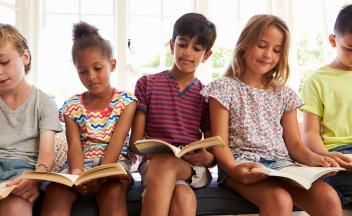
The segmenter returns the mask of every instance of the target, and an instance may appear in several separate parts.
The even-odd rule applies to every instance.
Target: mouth
[[[181,58],[180,61],[185,64],[191,64],[194,62],[192,60],[184,59]]]
[[[271,65],[271,62],[264,61],[262,60],[258,60],[257,62],[264,65]]]
[[[92,87],[96,87],[100,84],[98,83],[93,83],[88,86]]]
[[[9,79],[10,80],[9,78],[7,79],[0,80],[0,84],[6,83]]]

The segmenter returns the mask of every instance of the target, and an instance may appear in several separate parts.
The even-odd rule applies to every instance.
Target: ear
[[[111,61],[111,72],[115,71],[116,67],[116,63],[117,65],[116,61],[117,63],[116,59],[113,58]]]
[[[25,49],[22,56],[23,62],[24,65],[28,65],[30,63],[31,57],[29,51],[26,49]]]
[[[335,48],[336,46],[336,35],[332,34],[330,34],[328,40],[329,38],[329,41],[331,45],[331,46]]]
[[[172,56],[174,53],[174,42],[172,38],[169,43],[170,45],[170,49]]]
[[[202,63],[205,63],[208,58],[212,55],[212,51],[210,50],[207,52],[206,52],[202,60]]]

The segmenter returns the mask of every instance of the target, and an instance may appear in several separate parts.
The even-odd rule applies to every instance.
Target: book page
[[[137,149],[140,153],[156,153],[167,152],[171,151],[175,154],[173,155],[177,155],[181,150],[175,146],[171,145],[171,144],[161,140],[153,139],[148,139],[144,140],[139,140],[135,142],[135,145]]]
[[[12,191],[16,186],[16,185],[11,186],[7,187],[6,184],[9,182],[7,181],[5,182],[0,183],[0,200],[7,197]]]
[[[24,172],[21,176],[22,178],[27,179],[38,180],[43,181],[47,181],[54,182],[66,185],[70,187],[72,186],[78,177],[78,175],[67,174],[59,173],[38,172],[36,172],[38,171],[31,171],[27,172]]]
[[[111,177],[122,180],[129,181],[130,179],[126,171],[124,170],[116,169],[116,167],[109,167],[111,168],[101,169],[94,172],[90,172],[90,173],[85,175],[83,174],[76,180],[75,185],[78,185],[84,183],[97,179],[107,177]]]
[[[213,136],[215,137],[212,137],[197,141],[190,144],[183,148],[182,149],[179,154],[180,157],[192,151],[203,148],[208,148],[214,146],[225,146],[225,144],[222,139],[218,136]]]
[[[288,166],[283,168],[279,170],[276,170],[265,167],[256,169],[258,171],[266,174],[270,176],[274,176],[287,178],[292,180],[306,189],[309,189],[314,181],[328,173],[336,171],[343,170],[343,168],[339,167],[315,167],[303,166],[299,166],[293,165],[295,166]]]

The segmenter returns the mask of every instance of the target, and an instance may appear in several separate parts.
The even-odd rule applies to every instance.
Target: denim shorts
[[[334,188],[338,194],[340,198],[343,208],[348,209],[352,209],[352,172],[337,172],[336,175],[328,177],[323,178],[323,180]],[[329,150],[329,151],[333,151],[340,152],[344,154],[352,154],[352,144],[347,144],[345,145],[339,146]]]
[[[280,169],[287,166],[294,164],[294,162],[289,160],[282,160],[278,161],[274,160],[269,160],[261,158],[260,159],[260,160],[255,162],[262,164],[266,167],[273,169]],[[226,172],[219,167],[218,168],[218,184],[221,184],[225,182],[225,181],[229,176]],[[237,165],[242,163],[249,162],[254,162],[247,159],[240,159],[235,161]]]
[[[35,165],[23,159],[0,159],[0,182],[8,181],[9,180],[13,179],[18,176],[22,174],[22,172],[35,169]]]
[[[179,185],[183,184],[191,186],[193,188],[200,188],[209,185],[212,179],[211,173],[210,173],[209,169],[203,166],[194,166],[190,165],[191,168],[193,173],[192,177],[188,180],[177,180],[175,185]],[[141,164],[140,165],[138,169],[141,176],[142,182],[142,186],[144,186],[144,188],[146,184],[145,182],[146,174],[148,169],[149,163],[149,159]]]

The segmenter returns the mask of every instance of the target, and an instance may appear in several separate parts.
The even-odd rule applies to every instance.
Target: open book
[[[24,172],[21,176],[21,178],[34,180],[47,181],[59,183],[70,187],[74,185],[79,185],[86,182],[97,179],[101,178],[108,177],[129,181],[131,179],[122,165],[115,163],[111,164],[106,164],[98,166],[92,168],[80,175],[67,174],[50,172],[44,172],[30,171]]]
[[[213,136],[215,137],[212,137],[197,141],[189,144],[181,148],[164,141],[156,139],[145,139],[136,141],[135,144],[136,149],[141,153],[152,153],[169,152],[173,152],[175,156],[180,158],[181,157],[186,154],[195,150],[203,148],[208,148],[214,146],[225,146],[225,144],[223,140],[218,136]]]
[[[6,198],[12,191],[16,186],[16,185],[11,186],[7,187],[6,184],[9,182],[3,182],[1,183],[0,184],[0,200]]]
[[[312,183],[321,177],[329,173],[334,172],[340,171],[345,169],[341,167],[313,167],[296,164],[290,166],[284,167],[278,170],[276,170],[266,167],[259,168],[255,168],[252,170],[257,171],[266,174],[270,176],[274,176],[279,177],[286,178],[292,181],[299,186],[304,188],[308,190],[311,187]]]

